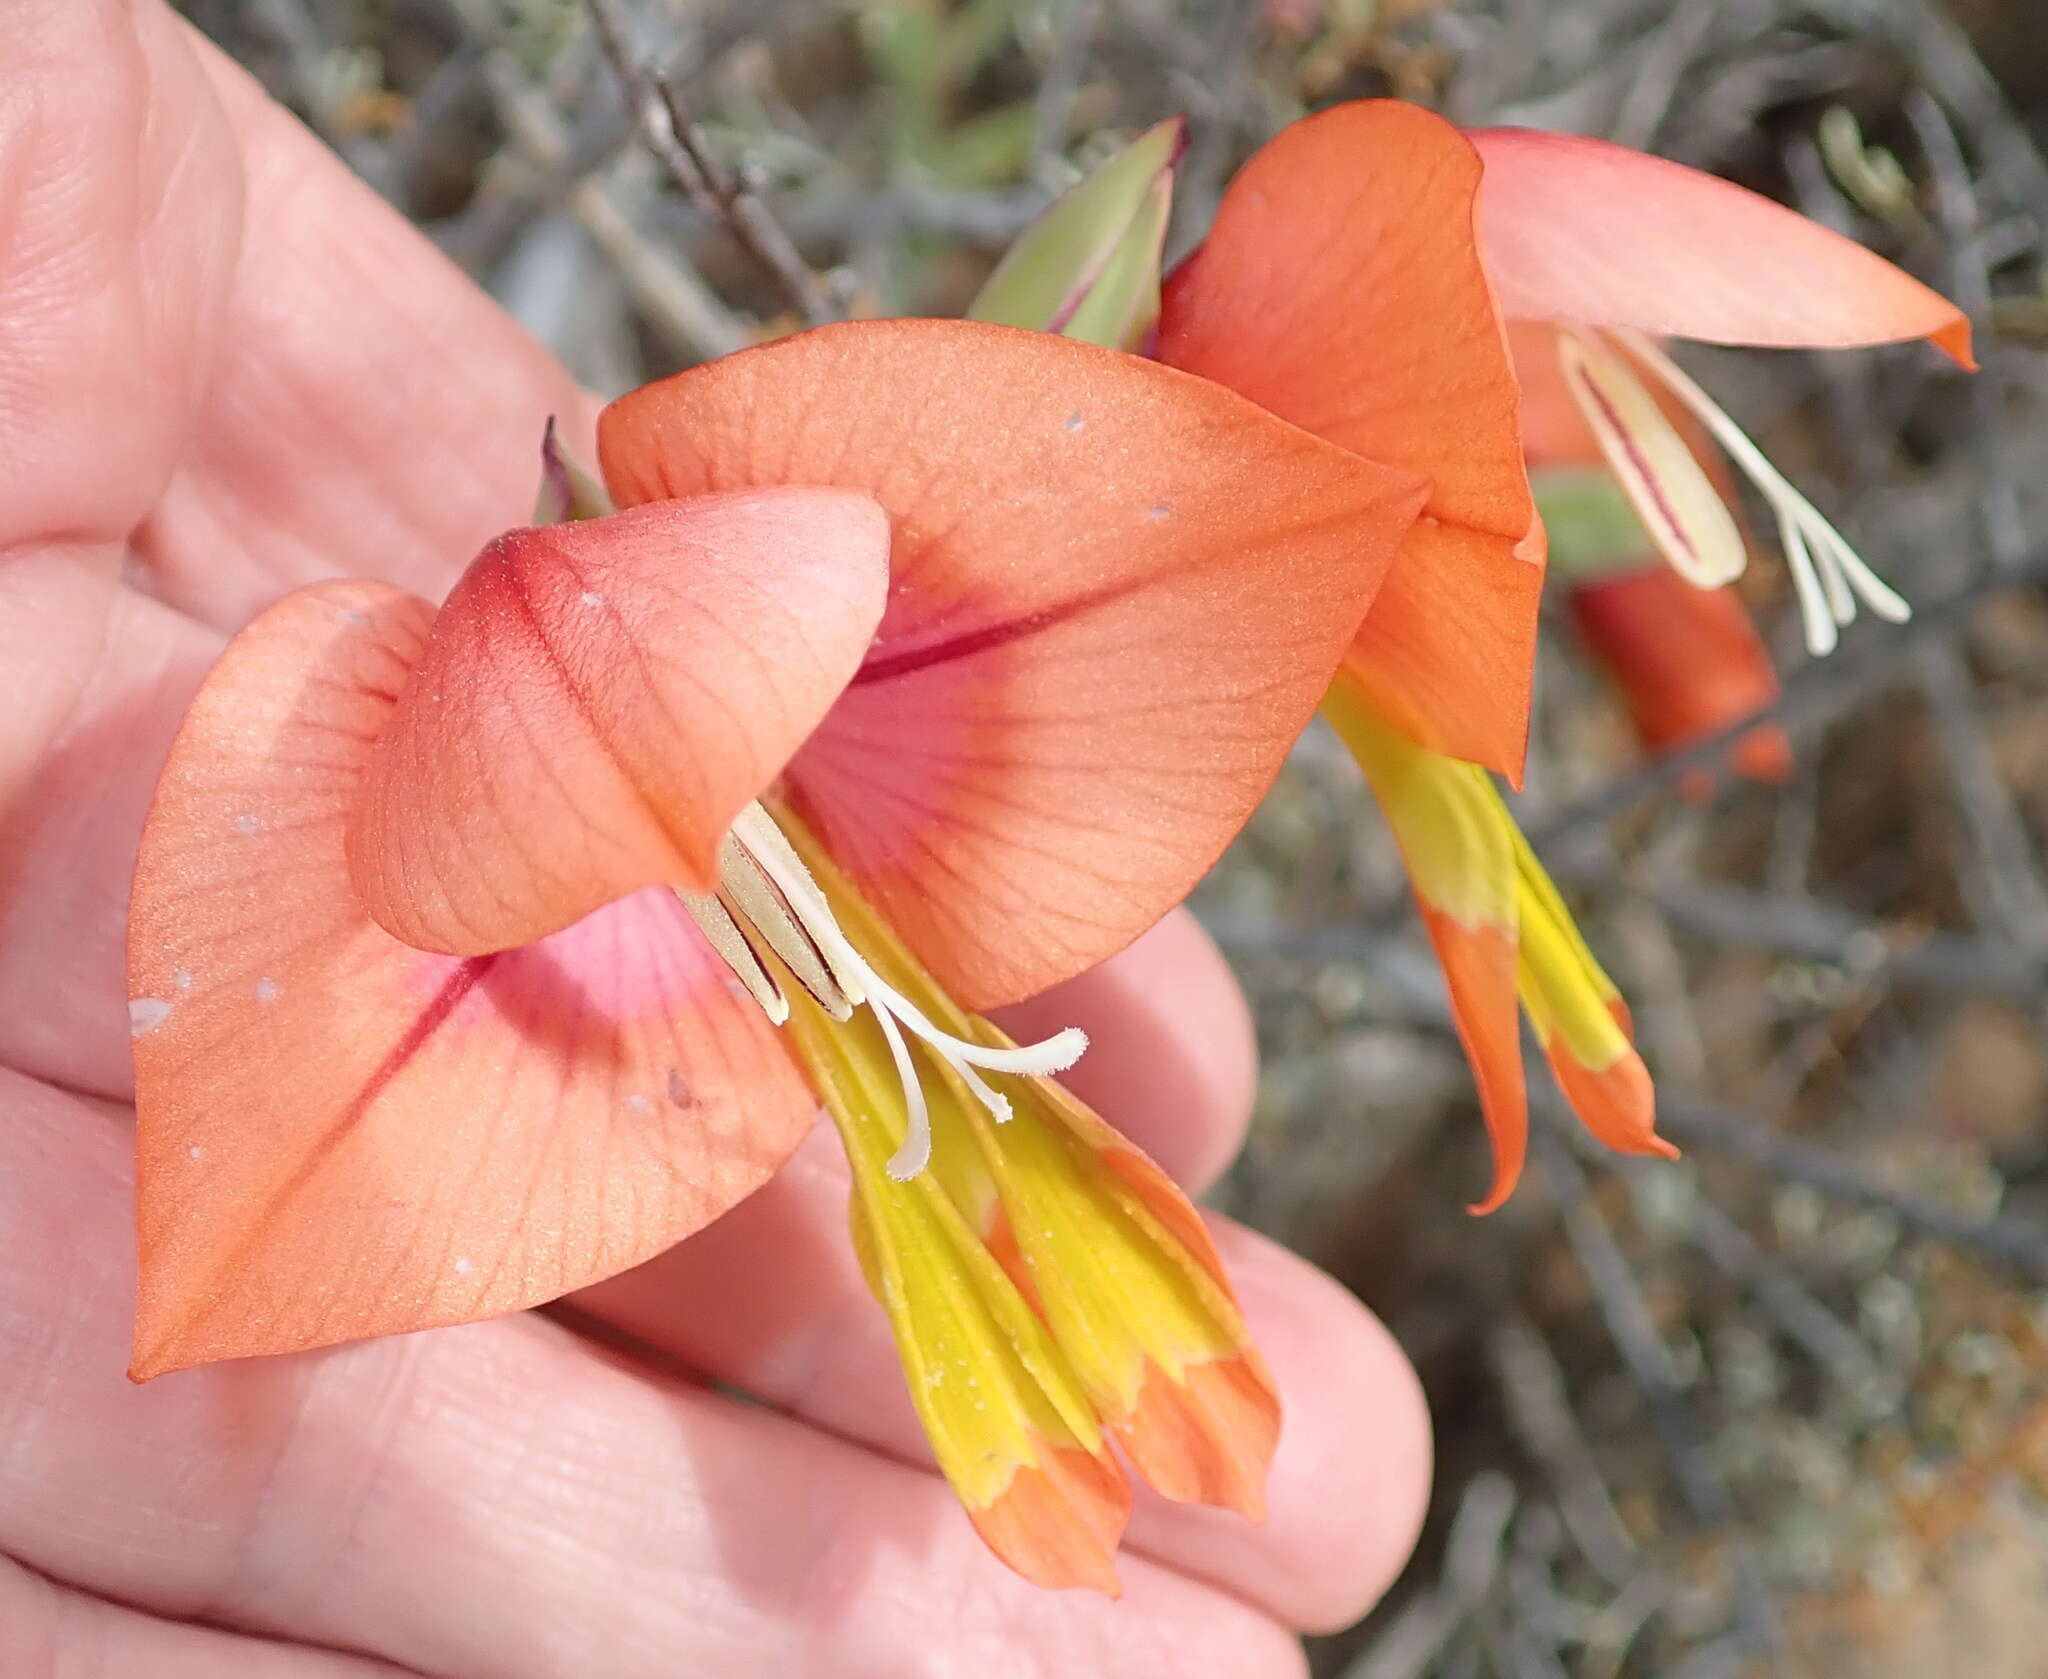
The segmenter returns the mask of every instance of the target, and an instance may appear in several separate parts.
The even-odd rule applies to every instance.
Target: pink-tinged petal
[[[829,483],[873,494],[893,522],[891,601],[875,645],[851,687],[789,769],[790,802],[950,992],[972,1008],[1028,996],[1115,953],[1187,892],[1263,794],[1356,629],[1425,492],[1415,480],[1311,437],[1217,385],[1070,339],[974,323],[903,319],[823,328],[694,369],[622,399],[604,414],[599,443],[608,484],[622,504],[764,483]]]
[[[775,779],[856,670],[881,614],[888,576],[888,523],[866,496],[827,489],[767,489],[647,505],[607,517],[513,531],[493,542],[469,568],[440,612],[370,760],[349,841],[351,877],[375,921],[419,948],[473,956],[532,942],[639,888],[666,884],[707,891],[715,882],[718,847],[731,820]]]
[[[1953,304],[1867,249],[1769,199],[1716,177],[1598,139],[1521,129],[1486,129],[1469,134],[1484,163],[1479,225],[1486,265],[1505,311],[1516,318],[1638,329],[1651,334],[1741,345],[1835,348],[1928,338],[1964,367],[1972,367],[1969,322]]]
[[[173,747],[141,845],[133,898],[130,963],[140,1153],[137,1378],[212,1359],[289,1350],[487,1316],[544,1301],[638,1263],[715,1217],[765,1179],[808,1127],[815,1103],[759,1009],[730,995],[725,974],[667,894],[638,894],[533,947],[467,960],[427,954],[395,941],[369,921],[350,890],[342,835],[369,756],[425,640],[431,607],[380,584],[322,584],[289,597],[239,635],[206,681]]]
[[[1428,477],[1432,495],[1365,621],[1348,665],[1422,745],[1517,776],[1524,752],[1543,547],[1516,434],[1517,388],[1499,313],[1481,261],[1474,218],[1482,171],[1472,147],[1452,125],[1414,105],[1387,99],[1342,105],[1291,125],[1253,157],[1230,184],[1204,247],[1168,281],[1157,349],[1161,359],[1229,386],[1284,418],[1361,455]]]

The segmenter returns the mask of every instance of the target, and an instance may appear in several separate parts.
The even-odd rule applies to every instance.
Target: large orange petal
[[[375,921],[419,948],[472,956],[529,943],[640,887],[669,883],[706,891],[716,882],[718,846],[733,817],[767,787],[852,676],[880,618],[888,576],[888,525],[873,500],[840,490],[772,489],[650,505],[608,517],[513,531],[488,546],[449,595],[371,758],[348,843],[351,877]]]
[[[1216,385],[1129,356],[1047,335],[967,322],[902,320],[827,327],[714,362],[628,396],[606,411],[599,436],[607,481],[622,504],[764,483],[834,484],[872,493],[893,521],[892,597],[874,648],[847,693],[790,767],[791,803],[923,961],[970,1008],[1027,996],[1116,952],[1182,896],[1242,824],[1313,709],[1424,495],[1417,481],[1319,441]]]
[[[1516,436],[1517,389],[1497,308],[1481,264],[1473,215],[1482,170],[1470,144],[1442,118],[1397,100],[1344,104],[1288,127],[1238,172],[1197,257],[1175,273],[1167,287],[1158,348],[1162,359],[1225,384],[1296,424],[1361,455],[1426,475],[1433,493],[1365,623],[1350,663],[1383,707],[1433,749],[1516,775],[1524,752],[1543,548]]]
[[[1857,243],[1756,193],[1698,171],[1598,139],[1521,129],[1489,129],[1469,134],[1485,165],[1479,223],[1488,271],[1509,316],[1600,326],[1629,326],[1652,334],[1758,346],[1848,347],[1927,337],[1964,366],[1971,366],[1969,321],[1953,304]]]
[[[468,961],[422,953],[371,924],[348,886],[342,833],[370,751],[423,644],[431,608],[382,584],[325,584],[288,597],[239,636],[208,679],[176,740],[143,839],[134,890],[130,960],[139,1124],[141,1265],[135,1372],[141,1378],[209,1359],[282,1351],[481,1317],[544,1301],[640,1262],[716,1216],[768,1176],[809,1124],[815,1103],[761,1012],[729,994],[724,972],[667,894],[640,894],[530,948]]]

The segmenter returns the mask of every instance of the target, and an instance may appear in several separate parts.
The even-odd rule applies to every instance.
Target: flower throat
[[[1049,1076],[1071,1068],[1088,1046],[1085,1033],[1071,1026],[1031,1046],[997,1047],[971,1042],[946,1032],[881,976],[846,935],[826,894],[769,811],[755,802],[734,821],[721,849],[719,885],[712,893],[676,895],[720,957],[773,1023],[783,1025],[791,1013],[785,983],[800,985],[834,1020],[847,1021],[858,1007],[870,1008],[887,1044],[905,1095],[906,1127],[902,1143],[886,1167],[893,1178],[910,1179],[926,1168],[932,1151],[929,1110],[906,1036],[916,1038],[948,1067],[999,1124],[1011,1117],[1010,1101],[979,1076],[978,1069],[1023,1076]]]

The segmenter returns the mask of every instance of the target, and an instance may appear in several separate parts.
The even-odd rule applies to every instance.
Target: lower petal
[[[975,1179],[971,1160],[948,1148],[933,1167],[901,1181],[887,1170],[906,1127],[904,1094],[875,1015],[864,1010],[839,1023],[800,993],[792,997],[789,1034],[845,1144],[855,1183],[850,1227],[862,1270],[889,1319],[910,1398],[940,1468],[982,1537],[1007,1565],[1040,1586],[1091,1588],[1119,1596],[1114,1557],[1130,1508],[1130,1490],[1075,1375],[1020,1287],[986,1242],[976,1196],[960,1189]]]
[[[979,1481],[1068,1443],[1090,1449],[1096,1425],[1113,1435],[1139,1473],[1162,1493],[1259,1515],[1279,1425],[1279,1402],[1199,1213],[1160,1168],[1052,1078],[982,1069],[1003,1120],[969,1090],[958,1069],[929,1058],[921,1084],[930,1104],[930,1164],[906,1184],[879,1177],[879,1163],[899,1140],[903,1102],[883,1069],[889,1054],[865,1014],[839,1026],[800,1008],[791,1025],[849,1145],[871,1281],[895,1320],[913,1395],[945,1469],[972,1511],[986,1504]],[[1003,1053],[1015,1048],[999,1030],[957,1008],[800,824],[791,837],[838,912],[848,935],[882,976],[951,1039]],[[948,1255],[951,1291],[929,1278],[904,1242],[894,1280],[884,1264],[877,1217],[917,1209],[925,1229],[917,1252]],[[986,1349],[934,1382],[928,1372],[940,1337],[985,1315],[1002,1320],[1010,1356]],[[1034,1391],[1054,1403],[1007,1437],[997,1428],[1007,1407],[1026,1417]],[[980,1450],[961,1468],[960,1438],[979,1438]],[[971,1417],[958,1410],[963,1391],[976,1396]],[[1029,1304],[1030,1323],[1015,1322],[1015,1302]]]
[[[1242,1317],[1206,1228],[1186,1196],[1155,1163],[1055,1082],[1005,1081],[1018,1115],[1006,1126],[981,1131],[1021,1264],[1038,1302],[1119,1444],[1145,1481],[1166,1497],[1230,1509],[1256,1521],[1264,1516],[1266,1480],[1282,1419],[1277,1391]],[[980,1027],[985,1040],[1004,1041],[992,1028]]]
[[[1516,984],[1516,930],[1511,926],[1467,926],[1421,902],[1423,918],[1444,975],[1455,1027],[1474,1077],[1493,1153],[1494,1177],[1486,1196],[1468,1209],[1477,1215],[1496,1211],[1511,1196],[1525,1163],[1527,1140],[1527,1098]]]
[[[141,1260],[135,1374],[142,1378],[206,1360],[277,1352],[479,1318],[539,1303],[636,1264],[708,1222],[764,1180],[807,1129],[816,1107],[784,1049],[665,894],[638,894],[536,945],[473,960],[430,955],[395,941],[372,923],[350,889],[342,836],[368,757],[423,640],[431,608],[380,584],[328,584],[286,598],[236,639],[208,679],[174,744],[142,842],[131,916],[130,967],[139,1131]]]
[[[1121,1470],[1108,1457],[1069,1447],[1043,1451],[1036,1462],[1019,1467],[1003,1490],[980,1506],[968,1505],[969,1520],[991,1551],[1022,1577],[1045,1588],[1089,1588],[1114,1599],[1122,1594],[1113,1559],[1130,1511],[1130,1488]]]
[[[1581,1053],[1570,1035],[1558,1031],[1545,1039],[1546,1054],[1560,1089],[1582,1125],[1602,1144],[1621,1153],[1677,1158],[1678,1148],[1656,1134],[1654,1126],[1654,1089],[1646,1069],[1632,1045],[1608,1048],[1611,1059],[1600,1065],[1580,1059]]]
[[[1517,828],[1513,833],[1520,910],[1519,984],[1522,1001],[1563,1093],[1580,1120],[1601,1142],[1622,1152],[1676,1157],[1678,1150],[1656,1134],[1654,1085],[1635,1048],[1629,1012],[1616,987],[1597,962],[1560,895]]]

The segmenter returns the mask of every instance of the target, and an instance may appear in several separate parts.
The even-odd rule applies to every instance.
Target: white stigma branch
[[[757,936],[834,1019],[845,1021],[856,1007],[869,1007],[885,1039],[902,1086],[906,1134],[886,1169],[898,1181],[913,1178],[930,1163],[931,1131],[928,1105],[906,1033],[951,1070],[999,1124],[1011,1118],[1011,1103],[983,1079],[977,1069],[1022,1076],[1051,1076],[1072,1066],[1088,1046],[1085,1032],[1069,1027],[1039,1043],[1003,1049],[964,1040],[940,1029],[917,1006],[882,979],[848,939],[814,878],[766,810],[753,803],[735,820],[721,858],[721,889],[716,895],[677,894],[709,941],[776,1025],[788,1019],[789,1002],[747,935]]]

